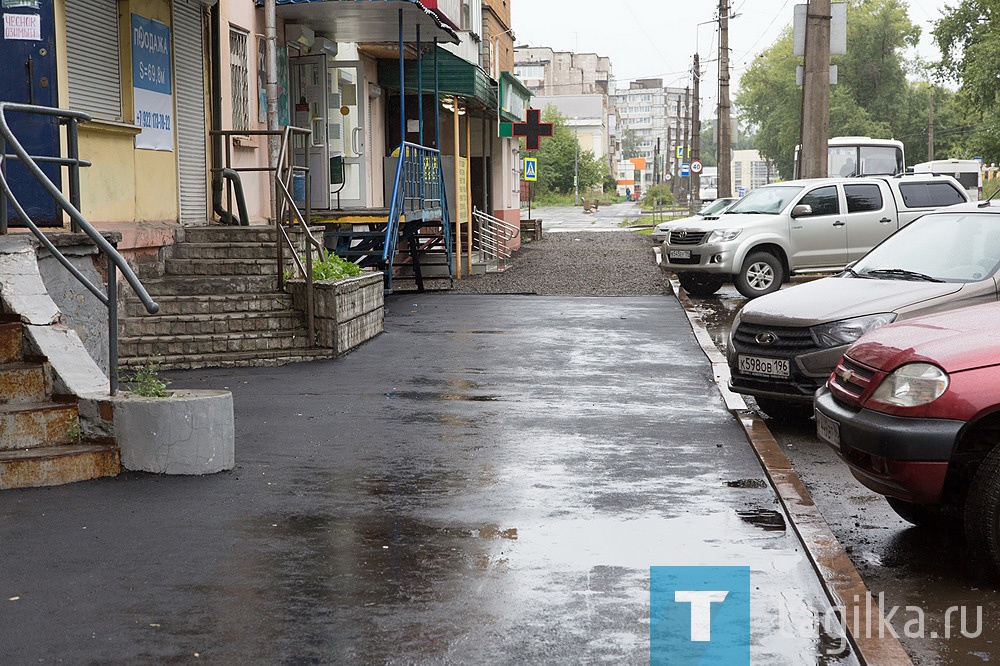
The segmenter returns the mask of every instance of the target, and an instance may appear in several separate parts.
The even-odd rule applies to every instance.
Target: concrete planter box
[[[384,331],[384,281],[382,273],[367,273],[355,277],[338,280],[314,281],[315,319],[317,344],[321,347],[334,349],[337,354],[342,354],[372,338]],[[292,296],[295,307],[304,311],[306,307],[305,280],[300,279],[288,280],[286,288]]]
[[[235,445],[233,399],[230,391],[208,390],[175,390],[166,398],[149,398],[127,393],[113,399],[114,420],[114,434],[120,449],[122,466],[128,470],[178,475],[202,475],[231,469],[235,466],[234,453]]]

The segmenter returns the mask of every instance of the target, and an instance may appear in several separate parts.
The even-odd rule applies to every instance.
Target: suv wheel
[[[809,419],[813,416],[813,408],[812,404],[789,401],[773,398],[755,396],[755,400],[760,411],[764,412],[768,416],[776,421],[783,422],[805,421]]]
[[[772,254],[762,251],[750,253],[746,259],[740,271],[734,278],[734,282],[737,289],[746,298],[754,298],[779,290],[784,280],[784,271],[780,260]]]
[[[678,273],[677,277],[680,284],[690,295],[698,297],[709,297],[715,294],[721,287],[725,281],[723,277],[709,274],[691,273]]]
[[[978,469],[970,485],[964,511],[966,540],[973,557],[994,572],[1000,569],[1000,446],[996,446],[985,458]]]
[[[931,527],[940,528],[957,527],[961,521],[951,518],[942,511],[940,507],[922,505],[892,497],[886,496],[886,501],[897,515],[913,525],[920,527]]]

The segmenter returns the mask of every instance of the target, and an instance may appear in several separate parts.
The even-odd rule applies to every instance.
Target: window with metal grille
[[[249,84],[248,33],[242,30],[230,27],[230,46],[232,109],[232,129],[250,131]]]

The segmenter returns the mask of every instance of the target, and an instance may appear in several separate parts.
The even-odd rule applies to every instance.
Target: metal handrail
[[[7,155],[5,146],[0,153],[0,187],[2,194],[3,233],[6,233],[7,201],[11,203],[18,216],[45,247],[64,267],[108,309],[109,345],[109,375],[110,395],[116,395],[118,387],[118,329],[117,278],[116,269],[120,271],[140,299],[147,311],[152,314],[159,311],[159,307],[152,299],[131,268],[113,245],[85,219],[79,210],[79,182],[77,174],[71,177],[70,187],[76,201],[70,202],[41,169],[13,134],[6,117],[7,111],[51,116],[66,120],[68,127],[68,142],[71,154],[66,160],[59,158],[59,163],[73,167],[90,164],[79,159],[75,154],[78,144],[77,125],[80,121],[88,122],[92,119],[86,114],[49,107],[0,102],[0,137],[13,151],[13,156]],[[86,234],[107,257],[108,282],[105,294],[89,281],[55,246],[31,219],[15,196],[6,178],[6,162],[12,158],[17,159],[70,218],[74,228]]]
[[[391,289],[392,263],[396,253],[399,233],[399,219],[408,213],[418,213],[430,210],[440,210],[446,252],[449,258],[449,272],[453,271],[452,241],[446,191],[441,161],[441,154],[439,150],[404,141],[400,148],[390,206],[382,257],[382,264],[386,273],[387,288]]]
[[[479,232],[478,236],[480,256],[485,260],[495,260],[499,270],[505,270],[507,260],[512,256],[512,252],[507,243],[517,237],[520,233],[520,227],[514,225],[474,208],[472,217],[479,222]]]
[[[278,291],[285,289],[284,270],[284,252],[287,247],[296,270],[306,281],[306,304],[307,334],[310,346],[315,346],[315,322],[314,291],[312,275],[312,251],[316,249],[318,257],[322,257],[324,246],[312,233],[307,222],[311,217],[309,166],[294,165],[289,147],[292,137],[296,135],[307,137],[313,133],[310,129],[288,126],[281,130],[212,130],[209,135],[222,137],[226,140],[225,166],[213,168],[212,172],[228,177],[231,187],[236,186],[237,205],[240,206],[240,195],[239,174],[243,172],[271,172],[274,188],[272,207],[276,245]],[[278,158],[274,166],[260,167],[232,167],[230,139],[237,137],[263,136],[281,137]],[[308,244],[304,265],[285,228],[297,223],[302,227]],[[305,202],[306,214],[300,212],[291,191],[295,173],[301,173],[305,179],[306,187]],[[232,218],[230,201],[228,215]],[[241,218],[245,218],[245,212],[241,210]]]

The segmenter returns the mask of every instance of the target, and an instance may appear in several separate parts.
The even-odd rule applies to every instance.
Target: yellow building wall
[[[123,123],[96,121],[80,125],[80,158],[91,162],[92,166],[81,170],[81,206],[84,216],[94,224],[140,222],[176,222],[179,217],[178,178],[176,152],[137,150],[134,145],[134,138],[139,130],[130,123],[134,115],[132,79],[131,44],[131,13],[173,25],[169,0],[119,0],[120,69],[122,82]],[[68,72],[65,48],[65,2],[73,0],[56,0],[57,43],[63,45],[58,56],[59,76],[59,97],[64,108],[69,107]]]

